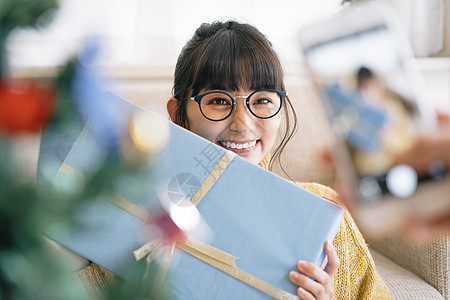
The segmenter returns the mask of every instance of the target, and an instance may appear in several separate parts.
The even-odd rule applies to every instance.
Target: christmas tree
[[[49,23],[58,6],[57,0],[3,0],[0,5],[0,237],[0,299],[99,299],[126,299],[161,298],[162,294],[144,279],[140,284],[118,280],[101,294],[95,297],[86,291],[77,280],[65,261],[51,250],[43,234],[48,226],[61,223],[70,226],[82,204],[111,191],[112,187],[119,185],[124,180],[138,185],[144,181],[147,189],[152,189],[153,183],[157,181],[151,168],[152,158],[160,147],[141,148],[132,143],[124,151],[123,142],[130,134],[128,124],[117,124],[113,117],[104,112],[104,104],[98,94],[102,88],[101,80],[94,70],[74,59],[66,64],[55,78],[45,82],[26,80],[17,81],[10,78],[5,45],[9,35],[15,28],[42,27]],[[82,184],[70,180],[63,182],[53,180],[54,175],[86,121],[91,118],[101,118],[98,134],[99,139],[103,139],[105,146],[101,161]],[[39,184],[22,173],[23,167],[15,154],[14,140],[24,134],[42,135],[38,173]],[[94,58],[95,44],[88,44],[81,57]],[[118,131],[126,132],[125,137],[119,135]]]

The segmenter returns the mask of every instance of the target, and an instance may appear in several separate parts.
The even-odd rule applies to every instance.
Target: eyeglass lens
[[[227,94],[219,92],[213,92],[205,95],[201,100],[200,106],[203,113],[207,118],[214,120],[220,120],[225,118],[229,115],[233,108],[233,99]],[[249,100],[249,108],[253,114],[261,118],[268,118],[274,116],[279,111],[281,104],[281,99],[278,93],[270,91],[259,91],[253,94],[252,94]]]

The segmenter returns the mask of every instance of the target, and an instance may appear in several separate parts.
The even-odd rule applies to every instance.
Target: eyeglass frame
[[[228,93],[224,91],[212,91],[202,94],[194,96],[188,98],[188,100],[192,100],[198,103],[200,111],[205,118],[211,121],[217,122],[225,120],[231,116],[235,110],[237,104],[236,99],[238,98],[245,99],[246,106],[252,115],[260,119],[269,119],[275,116],[280,112],[283,105],[283,100],[288,96],[288,92],[272,89],[260,89],[254,91],[247,96],[233,96]],[[217,120],[212,119],[207,117],[202,110],[201,105],[201,100],[207,95],[211,94],[214,93],[221,93],[226,95],[230,97],[233,101],[233,105],[231,110],[228,115],[221,119]],[[265,92],[263,91],[269,92],[273,92],[277,93],[280,98],[280,106],[276,112],[272,116],[266,117],[262,117],[258,116],[251,110],[249,101],[252,96],[256,93],[261,92]]]

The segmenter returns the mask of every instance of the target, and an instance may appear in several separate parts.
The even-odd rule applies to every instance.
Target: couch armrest
[[[444,298],[442,294],[431,285],[416,275],[400,266],[375,250],[370,249],[370,251],[374,260],[377,270],[382,277],[392,295],[396,300],[405,299],[411,300],[434,299],[438,299],[443,300]]]
[[[433,238],[429,237],[426,238],[410,234],[396,234],[382,239],[372,240],[368,240],[370,248],[374,249],[381,253],[399,265],[420,277],[438,290],[443,295],[445,299],[450,299],[450,263],[449,259],[450,251],[450,234],[444,234]]]

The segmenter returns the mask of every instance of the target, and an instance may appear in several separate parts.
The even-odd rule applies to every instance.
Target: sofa
[[[448,234],[435,237],[407,236],[399,234],[380,239],[367,241],[378,270],[385,281],[395,299],[450,299],[450,240]],[[299,129],[297,133],[287,146],[282,162],[290,179],[299,182],[315,182],[330,186],[334,184],[337,177],[335,173],[327,167],[318,155],[319,150],[333,144],[334,140],[328,124],[316,90],[301,65],[290,65],[285,67],[286,76],[285,80],[287,90],[297,112]],[[128,67],[130,68],[108,69],[105,74],[114,78],[113,82],[108,88],[122,96],[139,105],[167,117],[165,105],[171,94],[173,67],[142,68]],[[27,167],[24,171],[31,176],[35,176],[35,171],[30,171],[29,166],[37,164],[39,145],[39,138],[35,136],[28,136],[17,140],[19,154]],[[32,77],[45,77],[49,74],[33,72]],[[287,177],[281,169],[276,167],[275,172],[282,176]],[[18,77],[29,77],[29,73],[20,73]]]

